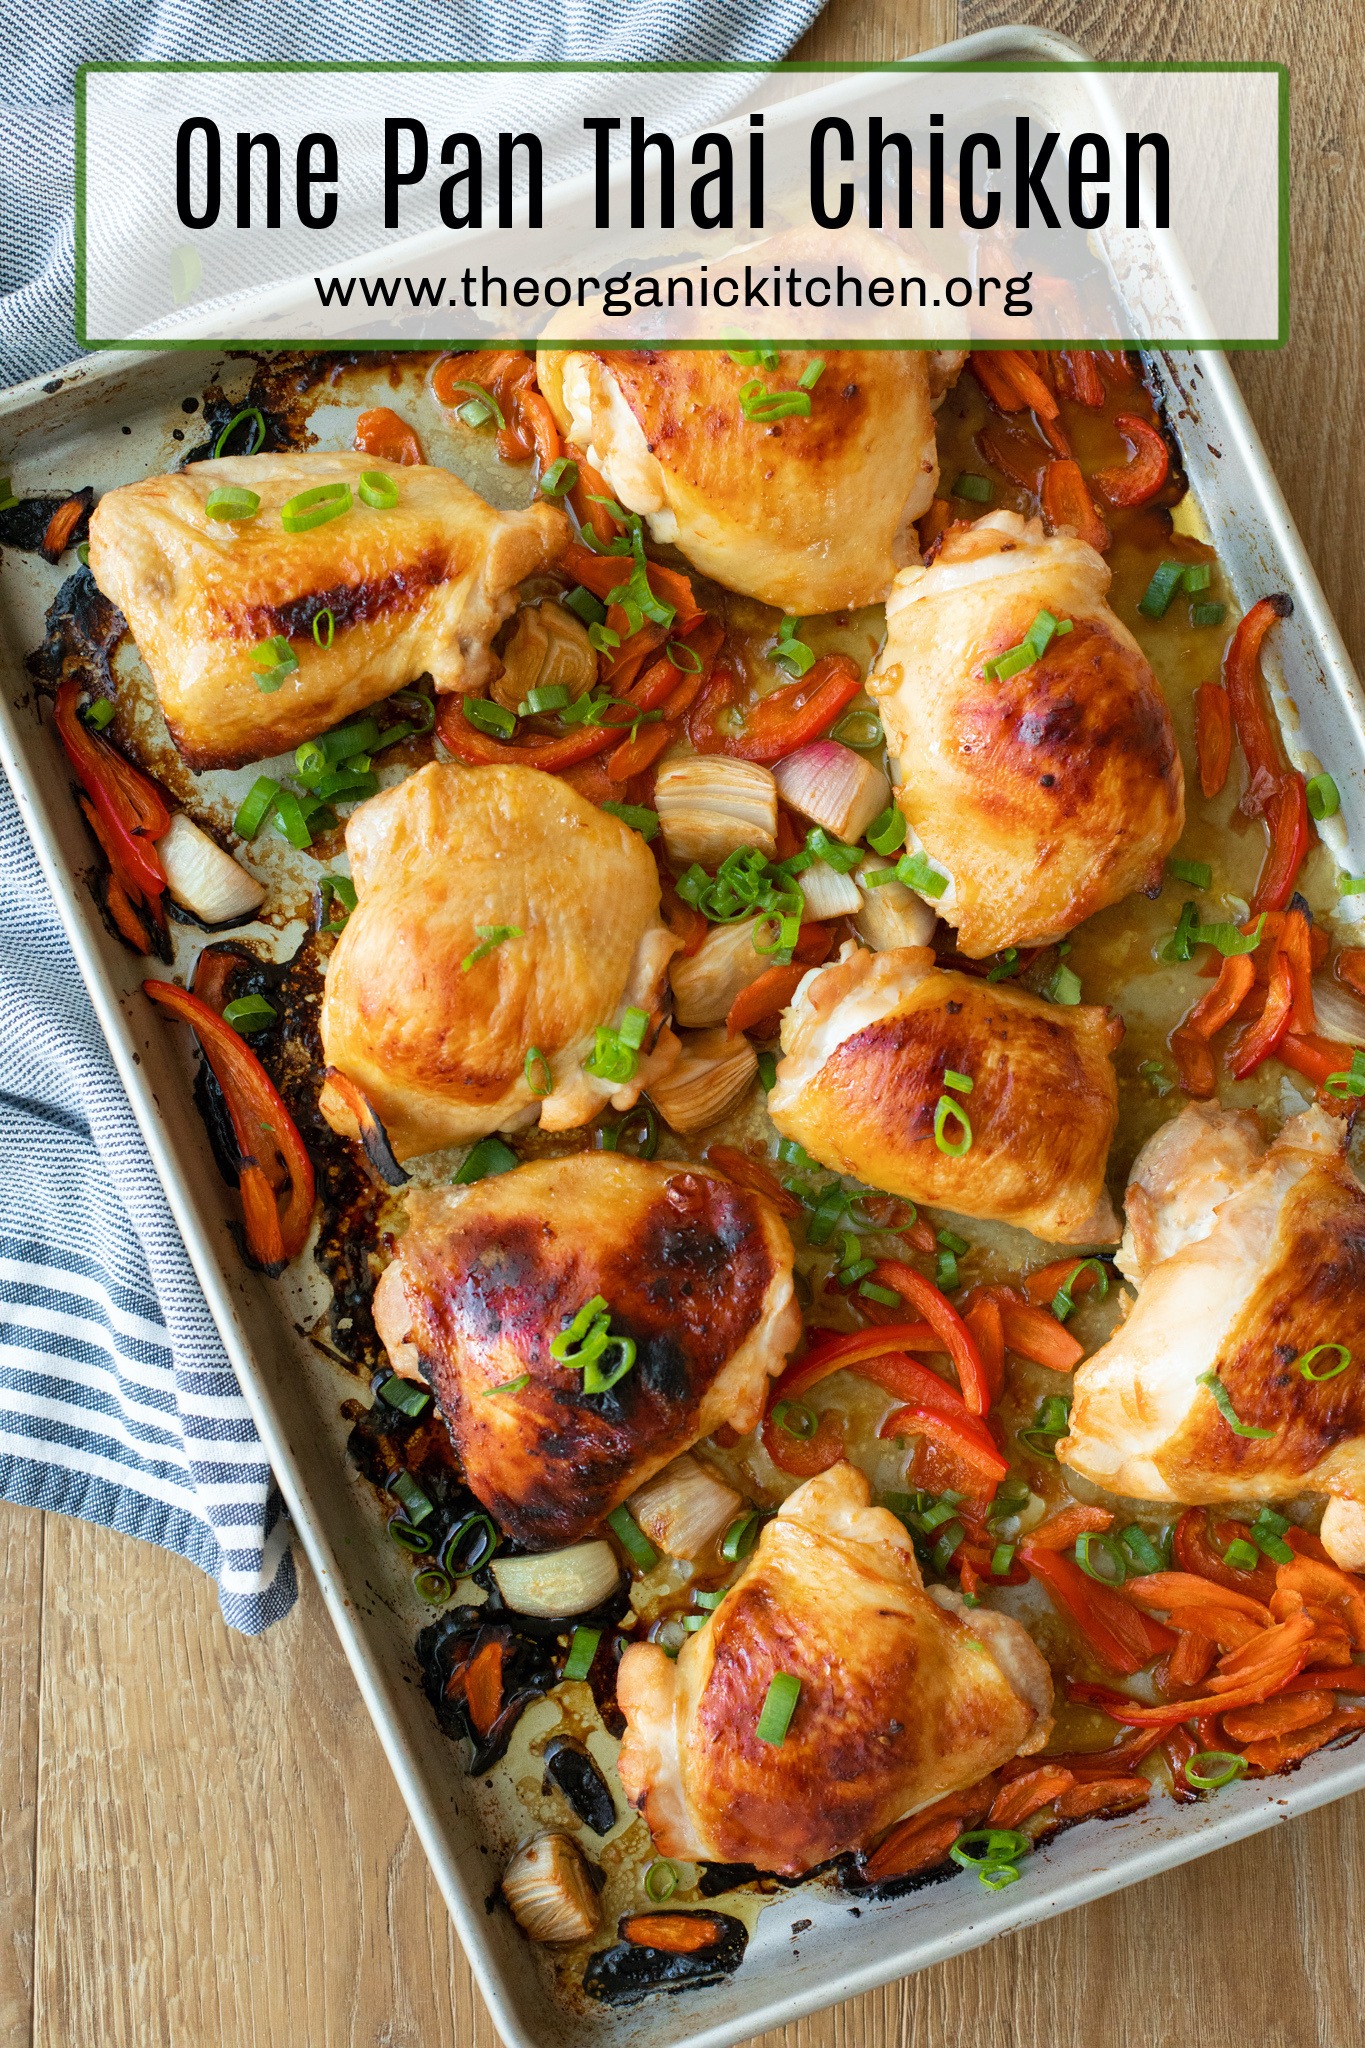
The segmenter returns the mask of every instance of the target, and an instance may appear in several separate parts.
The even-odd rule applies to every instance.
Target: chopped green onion
[[[979,1881],[987,1890],[998,1891],[1020,1880],[1021,1873],[1014,1865],[1006,1863],[988,1865],[978,1872]]]
[[[704,666],[701,657],[696,650],[687,646],[684,642],[670,640],[665,642],[663,652],[670,664],[682,672],[689,674],[699,674]]]
[[[214,459],[221,459],[225,444],[238,426],[244,421],[252,421],[251,445],[242,452],[247,455],[254,455],[263,447],[267,431],[264,416],[260,409],[252,407],[238,412],[221,431],[214,446]]]
[[[321,485],[298,494],[287,501],[281,508],[281,526],[290,534],[306,532],[345,514],[351,509],[352,497],[349,485],[343,481]]]
[[[1309,812],[1316,823],[1336,815],[1340,808],[1340,793],[1332,775],[1322,772],[1306,780],[1305,791]]]
[[[933,1548],[932,1561],[935,1569],[941,1573],[946,1572],[951,1560],[966,1538],[965,1528],[959,1520],[951,1519],[943,1529]]]
[[[254,676],[258,689],[264,693],[273,693],[279,690],[286,679],[300,668],[298,660],[284,635],[274,635],[251,648]],[[265,667],[258,665],[256,657],[265,657]]]
[[[1251,1439],[1268,1440],[1277,1435],[1273,1429],[1259,1427],[1243,1423],[1237,1415],[1232,1403],[1231,1396],[1218,1375],[1212,1371],[1197,1376],[1197,1384],[1205,1386],[1211,1394],[1225,1423],[1238,1436]]]
[[[769,344],[758,344],[745,349],[737,350],[728,349],[724,351],[732,362],[741,367],[759,367],[770,371],[777,368],[780,360],[779,352]]]
[[[776,1672],[771,1679],[755,1729],[757,1739],[771,1746],[781,1746],[786,1736],[801,1692],[801,1681],[790,1673]]]
[[[379,1397],[391,1408],[410,1417],[416,1417],[422,1414],[430,1403],[431,1396],[428,1391],[413,1381],[392,1372],[381,1384],[378,1390]]]
[[[249,841],[254,838],[266,821],[281,790],[281,784],[267,776],[256,780],[236,814],[234,828],[238,835]]]
[[[1109,1535],[1086,1532],[1077,1538],[1074,1547],[1075,1561],[1084,1573],[1098,1583],[1110,1585],[1121,1584],[1127,1576],[1127,1564],[1117,1541]],[[1101,1570],[1092,1559],[1102,1557],[1108,1560],[1111,1570]]]
[[[225,1005],[221,1013],[224,1020],[240,1035],[250,1035],[265,1029],[277,1019],[277,1011],[267,999],[258,994],[248,994],[234,1000]]]
[[[622,1152],[625,1156],[648,1160],[656,1155],[659,1139],[659,1124],[657,1115],[651,1103],[644,1097],[614,1123],[601,1127],[598,1134],[601,1149]]]
[[[1140,1525],[1131,1524],[1119,1532],[1119,1540],[1140,1573],[1145,1574],[1155,1573],[1165,1569],[1165,1560],[1161,1552]]]
[[[568,1654],[561,1675],[563,1680],[587,1680],[601,1640],[601,1630],[585,1627],[576,1627],[572,1635]]]
[[[1160,1097],[1172,1091],[1175,1084],[1159,1061],[1152,1059],[1141,1063],[1138,1069],[1138,1076],[1149,1084]]]
[[[946,1293],[954,1291],[959,1285],[957,1257],[949,1250],[939,1250],[936,1267],[936,1283],[940,1290]]]
[[[1261,941],[1266,915],[1262,912],[1250,934],[1229,921],[1204,926],[1198,920],[1194,902],[1185,902],[1176,929],[1160,949],[1159,959],[1170,962],[1189,961],[1195,944],[1211,944],[1226,958],[1254,953]]]
[[[1234,1752],[1218,1751],[1200,1751],[1191,1757],[1184,1766],[1184,1776],[1187,1783],[1201,1790],[1219,1789],[1244,1773],[1249,1767],[1245,1757]]]
[[[355,908],[357,900],[355,886],[349,877],[337,875],[327,875],[322,877],[319,883],[323,921],[318,929],[334,934],[339,933],[344,927],[346,919]],[[332,906],[340,906],[341,917],[328,918],[328,911]]]
[[[516,730],[516,718],[510,710],[490,700],[463,696],[461,702],[463,715],[472,726],[486,734],[504,740],[512,737]]]
[[[1215,627],[1222,624],[1226,616],[1226,606],[1221,603],[1197,603],[1190,606],[1190,619],[1192,627],[1201,628]]]
[[[889,855],[897,851],[904,843],[906,831],[905,816],[894,802],[875,819],[867,829],[865,836],[867,843],[880,855]]]
[[[660,822],[658,812],[645,806],[604,801],[600,808],[618,819],[628,827],[640,833],[647,842],[652,842],[658,833]]]
[[[399,1470],[390,1481],[388,1489],[401,1503],[408,1521],[414,1526],[418,1526],[429,1518],[434,1511],[434,1504],[414,1479],[405,1471]]]
[[[518,716],[526,717],[539,715],[560,710],[570,702],[570,692],[564,684],[554,684],[533,688],[517,708]]]
[[[808,363],[798,378],[798,387],[804,391],[812,391],[818,383],[826,367],[825,359],[816,356]]]
[[[620,1085],[630,1080],[637,1070],[638,1062],[636,1051],[626,1044],[621,1034],[609,1027],[597,1026],[595,1032],[594,1051],[584,1063],[585,1069],[597,1078]]]
[[[959,1255],[965,1255],[970,1251],[971,1247],[968,1241],[945,1229],[937,1231],[937,1243],[948,1250]]]
[[[77,559],[82,566],[89,567],[89,542],[80,542],[76,549]],[[0,510],[6,509],[4,503],[0,501]],[[11,499],[11,503],[17,503],[18,499]]]
[[[1210,864],[1172,858],[1167,861],[1167,868],[1172,877],[1189,885],[1206,890],[1210,887],[1212,879],[1212,870]]]
[[[969,1150],[973,1141],[972,1127],[964,1109],[947,1094],[939,1098],[935,1113],[934,1135],[937,1148],[950,1158],[961,1158]],[[955,1121],[960,1128],[960,1137],[952,1142],[947,1135],[947,1127],[950,1119]]]
[[[579,480],[579,469],[577,463],[561,454],[549,467],[540,479],[539,492],[549,497],[563,497],[576,487]]]
[[[1210,588],[1212,569],[1209,563],[1194,563],[1186,566],[1183,572],[1182,582],[1184,590],[1188,593],[1195,593]]]
[[[613,1532],[633,1562],[644,1572],[652,1570],[658,1560],[658,1553],[625,1507],[621,1505],[606,1517],[607,1525]]]
[[[491,1559],[499,1547],[500,1537],[487,1513],[477,1512],[466,1517],[449,1536],[440,1555],[440,1564],[455,1577],[465,1576],[479,1569]]]
[[[656,1858],[646,1869],[643,1881],[643,1888],[648,1898],[655,1904],[660,1904],[670,1898],[678,1886],[681,1874],[677,1866],[667,1858]]]
[[[943,1086],[960,1093],[972,1093],[974,1084],[971,1078],[955,1070],[945,1069],[943,1076]],[[960,1248],[966,1249],[965,1245]],[[942,1232],[940,1238],[942,1242]]]
[[[549,1061],[544,1053],[532,1045],[526,1052],[524,1063],[524,1076],[526,1084],[532,1095],[541,1098],[547,1097],[553,1091],[553,1079]]]
[[[325,608],[314,616],[311,629],[315,644],[324,650],[330,649],[333,644],[335,632],[335,618],[331,609]],[[326,620],[325,638],[320,630],[323,620]]]
[[[1070,967],[1063,963],[1058,966],[1046,990],[1047,998],[1058,1005],[1075,1006],[1081,1002],[1082,988],[1079,978]]]
[[[987,983],[998,983],[1011,977],[1019,971],[1019,952],[1017,947],[1012,946],[1003,950],[998,957],[996,963],[987,971]]]
[[[594,652],[603,656],[609,656],[617,651],[621,644],[620,635],[603,624],[594,622],[588,628],[589,643]]]
[[[1185,571],[1185,564],[1167,560],[1162,562],[1154,573],[1144,594],[1138,601],[1137,609],[1150,619],[1157,620],[1163,617],[1175,593],[1181,586]]]
[[[1074,621],[1058,619],[1047,610],[1040,610],[1035,616],[1022,642],[998,656],[983,663],[983,675],[990,680],[1005,681],[1029,667],[1042,658],[1054,638],[1069,634],[1073,629]]]
[[[795,416],[809,416],[812,410],[811,399],[807,391],[792,390],[769,392],[760,380],[754,379],[742,386],[739,395],[741,410],[746,421],[763,422]]]
[[[949,878],[934,868],[925,853],[921,850],[899,858],[895,870],[896,878],[907,887],[934,901],[941,899],[947,888]]]
[[[11,477],[5,476],[0,478],[0,511],[7,510],[17,505],[20,501],[13,491]]]
[[[776,644],[773,651],[773,659],[796,676],[804,675],[814,664],[816,657],[812,648],[799,638],[798,629],[800,622],[795,616],[784,616],[781,620]]]
[[[473,426],[482,426],[492,419],[500,430],[506,427],[506,419],[493,395],[486,387],[474,382],[459,382],[451,385],[450,390],[466,393],[469,401],[456,409],[457,415]]]
[[[861,1297],[874,1301],[885,1307],[897,1308],[902,1306],[901,1298],[892,1290],[865,1279],[859,1286],[859,1293]]]
[[[1081,1274],[1089,1269],[1097,1275],[1101,1300],[1108,1294],[1109,1278],[1107,1269],[1098,1257],[1090,1257],[1079,1262],[1053,1297],[1051,1305],[1052,1312],[1060,1322],[1065,1322],[1074,1309],[1074,1287]]]
[[[461,972],[468,972],[473,966],[487,957],[497,948],[509,940],[524,936],[523,929],[512,925],[475,925],[475,931],[480,943],[461,960]]]
[[[991,1890],[1000,1890],[1018,1880],[1020,1875],[1015,1863],[1033,1847],[1030,1837],[1016,1831],[984,1828],[964,1832],[950,1848],[949,1855],[960,1867],[976,1871],[980,1884]],[[976,1850],[976,1844],[984,1844],[980,1854]]]
[[[806,841],[807,849],[837,872],[848,874],[862,859],[861,849],[847,844],[835,838],[818,825],[808,830]]]
[[[1339,879],[1339,893],[1344,896],[1351,896],[1365,894],[1365,876],[1354,876],[1343,874]]]
[[[993,494],[991,483],[985,477],[972,473],[961,473],[952,486],[952,495],[963,500],[985,504],[990,502]]]
[[[81,712],[82,722],[96,732],[103,732],[112,721],[115,715],[115,706],[110,698],[100,698],[85,706]]]
[[[728,1526],[721,1540],[721,1555],[727,1562],[738,1562],[749,1555],[753,1549],[759,1533],[760,1517],[758,1511],[750,1511],[739,1516]]]
[[[848,1198],[842,1186],[836,1183],[821,1195],[808,1221],[806,1235],[809,1243],[818,1246],[828,1242],[847,1210]]]
[[[865,708],[848,712],[831,730],[831,738],[853,748],[866,749],[880,748],[885,736],[880,718],[875,711]]]
[[[1018,1432],[1018,1440],[1035,1454],[1050,1459],[1055,1459],[1055,1443],[1070,1430],[1070,1398],[1063,1396],[1050,1396],[1043,1399],[1032,1426]]]
[[[531,1384],[532,1376],[528,1371],[483,1390],[481,1398],[490,1398],[499,1394],[509,1394],[513,1395],[522,1391]]]
[[[388,1534],[397,1545],[411,1554],[420,1556],[429,1553],[432,1548],[432,1538],[428,1532],[414,1527],[402,1515],[397,1515],[387,1524]]]
[[[759,1081],[765,1093],[770,1092],[776,1081],[776,1056],[770,1051],[762,1051],[757,1056]]]
[[[819,1420],[814,1411],[802,1401],[784,1400],[776,1403],[772,1411],[773,1422],[786,1433],[800,1440],[808,1441],[818,1433]]]
[[[448,1600],[453,1591],[453,1582],[447,1574],[438,1567],[428,1567],[416,1574],[413,1583],[419,1596],[433,1605],[439,1605]]]
[[[302,802],[292,791],[279,786],[273,799],[276,828],[296,850],[305,850],[313,844],[309,819]]]
[[[1250,1529],[1250,1539],[1263,1554],[1277,1564],[1293,1564],[1296,1554],[1283,1537],[1291,1525],[1289,1521],[1268,1507],[1262,1507]]]
[[[1323,1084],[1324,1091],[1339,1099],[1365,1095],[1365,1052],[1358,1048],[1352,1053],[1352,1063],[1350,1069],[1336,1072],[1325,1077]]]
[[[260,505],[259,494],[246,488],[235,486],[221,486],[211,491],[204,505],[205,516],[211,520],[228,522],[249,520],[257,515]]]
[[[471,1185],[483,1179],[501,1174],[516,1168],[519,1163],[517,1156],[501,1139],[489,1136],[475,1144],[452,1179],[453,1185]]]
[[[1000,1577],[1009,1573],[1012,1568],[1017,1546],[1012,1542],[1001,1542],[995,1546],[992,1554],[990,1568],[992,1576]]]
[[[606,615],[606,608],[593,592],[580,585],[566,593],[558,602],[572,611],[587,625],[604,622]]]
[[[1333,1379],[1346,1370],[1352,1364],[1352,1352],[1346,1347],[1338,1343],[1325,1343],[1314,1347],[1295,1360],[1295,1367],[1306,1380],[1317,1382]],[[1340,1354],[1340,1362],[1326,1371],[1318,1372],[1311,1371],[1312,1361],[1320,1355],[1328,1351]]]

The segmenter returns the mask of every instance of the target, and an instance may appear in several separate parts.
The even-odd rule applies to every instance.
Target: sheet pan
[[[726,1984],[622,2011],[571,2011],[548,1995],[544,1962],[503,1915],[486,1909],[505,1845],[487,1838],[487,1815],[419,1690],[412,1641],[421,1616],[394,1565],[372,1502],[346,1463],[338,1402],[357,1387],[325,1364],[299,1331],[302,1305],[243,1266],[227,1227],[233,1199],[217,1176],[190,1093],[191,1065],[180,1033],[169,1031],[138,992],[143,969],[104,929],[84,881],[92,856],[52,725],[40,719],[22,657],[42,639],[42,613],[57,585],[46,565],[7,553],[0,574],[0,752],[121,1076],[349,1660],[496,2025],[511,2048],[723,2048],[1365,1788],[1365,1746],[1317,1755],[1290,1778],[1234,1786],[1191,1809],[1158,1799],[1144,1814],[1070,1832],[1029,1858],[1021,1882],[992,1899],[965,1879],[873,1904],[816,1884],[780,1896],[760,1917],[742,1969]],[[1327,828],[1340,855],[1350,843],[1365,866],[1365,699],[1225,361],[1198,353],[1159,359],[1157,367],[1193,484],[1239,601],[1284,588],[1295,596],[1295,616],[1280,632],[1279,704],[1291,751],[1309,770],[1328,760],[1342,792],[1342,814]],[[171,438],[183,395],[198,392],[222,364],[210,355],[136,355],[98,356],[0,397],[0,447],[21,491],[94,482],[99,489],[173,463],[183,451]],[[1071,45],[1035,31],[1002,29],[948,47],[944,60],[1026,61],[1078,54]]]

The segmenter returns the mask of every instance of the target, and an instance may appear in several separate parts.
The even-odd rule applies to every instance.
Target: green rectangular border
[[[701,73],[770,74],[779,73],[1010,75],[1039,73],[1274,74],[1278,79],[1278,277],[1276,338],[1256,340],[1190,339],[1133,343],[1125,339],[1085,336],[1029,344],[1047,349],[1140,346],[1170,350],[1270,351],[1284,348],[1290,339],[1290,182],[1288,65],[1270,61],[1104,60],[938,63],[932,57],[869,63],[784,61],[778,63],[606,62],[599,64],[524,61],[375,63],[355,61],[90,61],[78,67],[75,79],[75,264],[74,325],[79,347],[89,352],[130,349],[140,352],[250,350],[318,350],[341,347],[398,353],[464,346],[459,338],[420,341],[283,339],[90,340],[86,330],[86,130],[88,77],[105,73],[256,75],[262,73],[397,75],[456,75],[467,72],[499,74],[680,75]],[[829,346],[857,350],[972,348],[1003,351],[1015,344],[937,337],[929,341],[840,340],[826,345],[807,336],[789,341],[773,338],[774,347]],[[556,340],[553,344],[534,337],[498,345],[528,349],[597,346],[597,341]],[[612,341],[616,349],[658,347],[657,339]],[[707,350],[726,346],[719,341],[669,343],[680,349]]]

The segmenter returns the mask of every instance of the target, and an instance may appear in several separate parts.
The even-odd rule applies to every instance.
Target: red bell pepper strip
[[[151,980],[143,982],[144,993],[160,1007],[192,1027],[222,1092],[240,1155],[239,1180],[247,1246],[253,1260],[268,1272],[277,1272],[303,1249],[311,1224],[315,1191],[312,1163],[292,1117],[254,1052],[207,1002],[174,984]]]
[[[1242,1663],[1235,1679],[1227,1658],[1220,1660],[1220,1675],[1226,1670],[1221,1686],[1216,1675],[1205,1696],[1156,1706],[1144,1706],[1103,1686],[1068,1680],[1068,1696],[1099,1706],[1120,1724],[1139,1727],[1167,1727],[1206,1715],[1220,1715],[1237,1707],[1261,1703],[1299,1674],[1313,1650],[1314,1623],[1307,1614],[1297,1614],[1261,1633],[1258,1639],[1244,1651],[1233,1653]]]
[[[1073,460],[1055,459],[1047,464],[1042,476],[1041,503],[1049,531],[1054,532],[1063,525],[1072,528],[1079,539],[1102,554],[1110,547],[1111,536],[1090,495],[1078,464]]]
[[[1224,662],[1224,677],[1231,714],[1247,765],[1250,784],[1278,783],[1284,772],[1278,732],[1272,718],[1260,668],[1260,650],[1269,628],[1292,613],[1292,599],[1286,594],[1277,594],[1259,600],[1243,616],[1228,647]]]
[[[1005,1335],[1002,1309],[998,1301],[988,1298],[979,1300],[963,1310],[963,1320],[971,1334],[982,1362],[988,1388],[988,1405],[992,1405],[1004,1389]]]
[[[967,1414],[954,1415],[934,1406],[911,1404],[893,1410],[879,1426],[878,1435],[883,1439],[900,1436],[925,1435],[944,1445],[983,1477],[992,1493],[1009,1471],[1008,1461],[978,1427],[973,1427]]]
[[[1118,414],[1113,423],[1129,447],[1132,460],[1125,466],[1103,469],[1094,473],[1091,479],[1092,485],[1114,504],[1127,507],[1147,503],[1163,487],[1169,474],[1169,450],[1161,433],[1147,420],[1133,414]]]
[[[857,666],[845,655],[827,655],[818,659],[804,678],[775,690],[749,707],[737,732],[722,729],[721,716],[734,711],[743,686],[737,673],[726,664],[718,664],[710,683],[688,718],[688,733],[698,754],[720,753],[765,764],[774,763],[821,736],[863,686]]]
[[[1206,799],[1218,795],[1225,785],[1230,764],[1233,732],[1231,702],[1227,689],[1218,682],[1205,682],[1193,692],[1196,723],[1196,751],[1201,790]]]
[[[1316,1034],[1301,1035],[1286,1031],[1277,1049],[1277,1056],[1282,1064],[1307,1078],[1320,1088],[1330,1076],[1351,1072],[1354,1049],[1351,1045],[1333,1041]]]
[[[1302,909],[1291,907],[1287,913],[1276,944],[1289,962],[1294,991],[1294,999],[1288,1029],[1297,1035],[1314,1034],[1316,1026],[1312,985],[1313,959],[1312,933],[1307,917]]]
[[[1018,1355],[1053,1371],[1070,1372],[1084,1355],[1084,1348],[1049,1311],[1025,1301],[1014,1288],[997,1283],[971,1290],[964,1298],[964,1311],[982,1300],[995,1300],[1000,1306],[1006,1347]],[[1071,1269],[1082,1262],[1075,1260]]]
[[[1071,1617],[1095,1655],[1111,1669],[1132,1676],[1154,1658],[1175,1647],[1176,1634],[1129,1604],[1114,1590],[1089,1577],[1070,1557],[1024,1542],[1017,1554],[1024,1567],[1045,1585],[1054,1599]]]
[[[1293,974],[1289,959],[1282,951],[1277,951],[1272,964],[1267,999],[1261,1015],[1241,1033],[1229,1054],[1229,1065],[1236,1078],[1244,1079],[1278,1048],[1288,1029],[1295,999]]]
[[[1106,393],[1094,352],[1089,350],[1064,350],[1059,352],[1058,363],[1065,396],[1090,409],[1103,408]]]
[[[1173,1556],[1182,1571],[1239,1595],[1268,1603],[1276,1591],[1276,1567],[1263,1556],[1250,1572],[1237,1572],[1224,1562],[1224,1553],[1233,1540],[1249,1541],[1249,1525],[1233,1519],[1220,1519],[1210,1531],[1207,1508],[1190,1508],[1178,1519],[1172,1541]]]
[[[1255,984],[1256,976],[1252,956],[1244,954],[1224,958],[1216,982],[1196,1003],[1178,1028],[1206,1042],[1231,1022]]]
[[[78,713],[79,682],[71,678],[60,685],[53,708],[56,727],[70,763],[107,830],[117,855],[109,854],[125,882],[133,885],[145,898],[158,898],[167,885],[154,842],[168,830],[172,817],[157,787],[110,744],[84,725]]]
[[[901,1323],[840,1335],[822,1334],[815,1337],[804,1356],[786,1368],[772,1387],[769,1406],[781,1399],[799,1398],[807,1389],[839,1370],[856,1370],[875,1380],[904,1401],[939,1400],[940,1405],[963,1405],[955,1389],[928,1368],[900,1355],[909,1350],[935,1352],[942,1350],[941,1339],[927,1323]],[[718,1148],[712,1147],[707,1156],[719,1165]],[[871,1371],[873,1364],[888,1370]]]
[[[1267,816],[1271,837],[1270,849],[1251,904],[1252,913],[1281,910],[1290,899],[1298,872],[1309,846],[1310,832],[1304,778],[1296,771],[1289,771],[1267,802]]]
[[[880,1260],[872,1277],[875,1283],[900,1294],[924,1317],[940,1338],[957,1371],[963,1400],[970,1413],[979,1416],[989,1412],[990,1388],[988,1376],[971,1330],[940,1289],[910,1265],[902,1261]]]

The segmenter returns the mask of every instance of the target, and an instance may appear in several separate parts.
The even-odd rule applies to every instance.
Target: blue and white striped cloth
[[[270,1469],[130,1111],[9,789],[0,776],[0,1498],[82,1517],[159,1544],[192,1560],[217,1580],[224,1619],[247,1633],[259,1633],[294,1603],[294,1566]],[[71,93],[75,65],[90,59],[386,59],[771,60],[783,56],[819,11],[819,0],[573,0],[534,12],[497,0],[417,0],[397,13],[386,0],[354,0],[330,12],[281,1],[16,0],[0,33],[0,387],[74,358]]]

